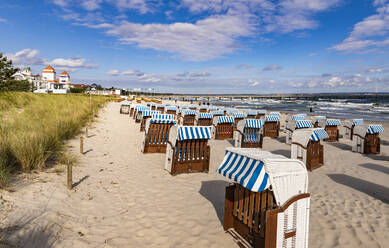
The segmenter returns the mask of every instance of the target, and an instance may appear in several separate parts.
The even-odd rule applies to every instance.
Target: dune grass
[[[58,157],[54,154],[59,151],[63,151],[62,147],[64,140],[71,138],[78,134],[84,125],[93,118],[93,114],[100,108],[102,104],[110,100],[110,98],[101,96],[95,96],[91,97],[84,95],[59,95],[24,93],[0,93],[0,187],[5,186],[8,182],[8,175],[13,171],[19,170],[26,172],[43,169],[48,159]]]

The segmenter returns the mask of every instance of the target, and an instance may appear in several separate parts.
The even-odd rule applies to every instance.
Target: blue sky
[[[63,70],[68,71],[73,83],[99,83],[103,85],[130,88],[153,88],[160,92],[195,93],[292,93],[305,92],[309,93],[330,92],[389,92],[389,0],[167,0],[2,0],[0,4],[0,51],[12,59],[17,66],[31,66],[34,73],[39,73],[47,65],[52,65],[59,73]]]

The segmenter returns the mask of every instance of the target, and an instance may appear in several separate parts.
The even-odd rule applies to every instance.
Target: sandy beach
[[[139,124],[127,116],[119,114],[120,103],[111,103],[99,113],[99,117],[89,130],[89,137],[85,139],[84,148],[85,154],[79,156],[78,164],[73,169],[74,190],[69,191],[66,187],[66,172],[60,174],[43,172],[19,175],[11,184],[9,190],[0,190],[0,247],[204,247],[239,247],[231,235],[223,231],[224,193],[228,181],[215,172],[223,158],[225,148],[232,145],[232,140],[216,141],[211,139],[211,160],[209,173],[198,173],[173,176],[164,170],[165,154],[141,154],[141,142],[143,133],[139,132]],[[311,195],[309,247],[386,247],[389,241],[389,123],[382,123],[386,132],[381,135],[381,155],[365,155],[351,152],[351,140],[342,139],[335,143],[324,143],[325,165],[309,173],[309,191]],[[281,135],[279,139],[264,138],[263,150],[290,157],[290,146],[285,143],[285,133],[281,131]],[[68,142],[71,151],[78,155],[79,147],[79,136]]]

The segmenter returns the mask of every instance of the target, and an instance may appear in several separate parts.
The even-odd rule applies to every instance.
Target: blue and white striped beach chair
[[[352,141],[352,151],[362,153],[369,154],[371,153],[375,154],[379,154],[380,152],[380,141],[379,134],[384,132],[384,129],[382,125],[378,124],[363,124],[361,125],[355,126],[354,129]]]
[[[234,133],[235,147],[250,148],[262,148],[263,138],[262,129],[263,123],[262,125],[262,120],[256,119],[248,119],[244,120],[240,120],[237,125],[237,129]]]
[[[171,127],[176,124],[176,120],[174,119],[174,115],[166,114],[153,114],[151,118],[146,121],[146,126],[142,142],[142,146],[141,148],[143,153],[166,153],[166,145],[168,140],[169,134]]]

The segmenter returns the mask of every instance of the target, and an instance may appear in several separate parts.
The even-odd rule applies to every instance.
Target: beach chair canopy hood
[[[177,109],[177,107],[175,106],[167,106],[167,111],[176,111]]]
[[[340,126],[341,124],[340,120],[336,119],[327,119],[326,121],[326,125],[329,126]]]
[[[267,111],[265,110],[258,110],[257,113],[262,115],[266,115]]]
[[[121,102],[121,105],[124,106],[130,106],[131,105],[131,101],[125,100]]]
[[[354,126],[356,126],[364,124],[364,120],[362,119],[354,119],[352,120],[347,120],[343,123],[345,123],[344,126],[351,128]]]
[[[247,110],[247,115],[252,116],[256,116],[258,112],[259,111],[253,110],[249,110],[248,112]]]
[[[197,111],[195,110],[186,110],[183,112],[183,116],[195,116],[197,113]]]
[[[326,131],[322,128],[310,128],[308,129],[303,129],[293,132],[292,141],[293,143],[297,143],[302,145],[306,147],[311,139],[314,142],[322,140],[329,138],[329,137]]]
[[[158,111],[148,110],[143,110],[142,113],[142,117],[152,117],[153,114],[159,114],[162,112]]]
[[[278,112],[270,112],[269,115],[275,115],[279,117],[282,115]]]
[[[213,123],[214,125],[228,123],[234,123],[234,117],[232,116],[214,116],[213,121]]]
[[[365,137],[366,134],[372,134],[383,133],[384,131],[384,129],[382,125],[376,124],[367,125],[369,124],[364,124],[362,125],[356,126],[354,129],[354,134],[356,134],[362,137]]]
[[[313,127],[312,121],[308,120],[297,120],[295,125],[295,129],[305,128],[309,128]]]
[[[278,205],[281,206],[294,196],[308,192],[308,175],[304,163],[298,160],[289,159],[281,155],[276,155],[269,152],[260,150],[253,148],[234,148],[230,147],[226,149],[226,154],[217,172],[223,176],[241,185],[251,191],[258,192],[265,190],[271,187]]]
[[[279,122],[280,116],[276,115],[266,115],[265,118],[265,122]]]
[[[215,110],[217,111],[213,111],[212,113],[214,116],[217,115],[222,115],[225,113],[221,110]]]
[[[211,139],[211,127],[201,126],[179,126],[178,129],[178,134],[177,139],[178,141],[196,139]]]
[[[307,115],[305,114],[298,114],[296,115],[292,115],[291,119],[294,120],[305,120]]]
[[[238,113],[233,113],[234,118],[237,119],[242,119],[246,117],[246,114],[245,113],[241,113],[237,112]]]
[[[211,119],[213,118],[213,114],[211,113],[204,113],[200,112],[199,114],[198,112],[198,118],[201,119]]]

